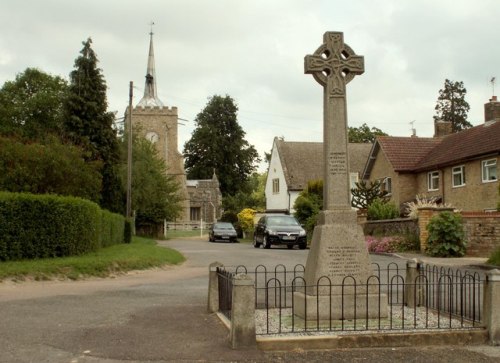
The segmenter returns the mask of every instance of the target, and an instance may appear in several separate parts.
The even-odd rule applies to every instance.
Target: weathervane
[[[153,26],[156,24],[152,21],[151,20],[150,27],[151,27],[150,31],[150,35],[153,35]]]
[[[490,81],[490,82],[492,85],[492,92],[493,92],[492,94],[494,97],[495,93],[495,84],[496,78],[494,77],[492,77]]]

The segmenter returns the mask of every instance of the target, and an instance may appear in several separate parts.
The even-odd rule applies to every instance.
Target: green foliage
[[[309,235],[313,235],[311,233],[314,229],[319,211],[322,209],[323,201],[323,180],[312,180],[309,181],[305,190],[300,193],[294,203],[294,208],[295,212],[294,215],[297,219],[305,228]]]
[[[76,59],[74,69],[70,74],[69,92],[64,104],[64,127],[67,137],[76,145],[80,146],[88,152],[87,160],[91,161],[98,160],[102,161],[102,189],[100,199],[100,205],[104,208],[116,212],[123,212],[124,206],[124,190],[120,182],[118,166],[120,162],[120,153],[119,144],[116,132],[113,128],[114,116],[113,112],[107,112],[106,83],[100,69],[97,66],[98,59],[91,46],[92,42],[90,38],[84,43],[80,56]]]
[[[101,210],[97,204],[83,199],[72,197],[60,197],[52,195],[36,195],[25,193],[18,193],[0,192],[0,260],[11,260],[79,255],[91,251],[95,251],[100,247],[123,242],[124,238],[124,220],[122,216]]]
[[[267,173],[261,173],[261,174],[254,172],[245,183],[244,190],[240,191],[233,195],[227,195],[223,197],[222,206],[223,204],[224,214],[221,219],[232,223],[236,222],[230,217],[235,215],[244,208],[250,208],[259,211],[265,211],[265,185]]]
[[[466,249],[466,244],[462,218],[459,214],[448,212],[443,212],[433,217],[432,217],[427,227],[429,234],[427,241],[427,246],[426,253],[431,256],[438,257],[460,257],[465,255]]]
[[[46,139],[44,144],[30,142],[26,143],[10,138],[0,137],[0,186],[0,190],[15,192],[28,192],[36,194],[56,194],[70,196],[76,196],[98,202],[101,186],[101,176],[99,172],[100,162],[84,162],[83,152],[80,148],[70,145],[63,145],[55,137]]]
[[[212,177],[214,170],[219,179],[222,196],[233,195],[244,190],[249,177],[255,169],[256,163],[260,161],[259,155],[253,146],[244,139],[245,133],[237,121],[237,107],[234,100],[228,94],[224,97],[216,95],[210,98],[205,108],[195,117],[196,127],[190,139],[184,145],[185,168],[189,179],[208,179]]]
[[[370,128],[366,123],[362,123],[364,124],[359,127],[348,127],[348,139],[350,143],[373,143],[377,136],[389,136],[381,130],[375,127]]]
[[[180,197],[178,192],[179,186],[175,179],[171,176],[167,175],[167,170],[164,161],[159,157],[156,149],[152,143],[145,139],[140,137],[134,137],[133,142],[132,188],[132,208],[136,214],[136,227],[139,229],[144,228],[152,230],[159,225],[163,226],[164,219],[169,221],[174,220],[179,214],[181,210]],[[122,182],[125,187],[126,184],[126,167],[122,168]]]
[[[24,72],[17,75],[15,81],[7,81],[0,90],[0,135],[15,136],[19,138],[30,140],[43,140],[48,135],[60,135],[62,128],[62,105],[68,90],[67,82],[59,76],[52,76],[34,68],[27,68]]]
[[[472,127],[471,123],[467,121],[467,115],[470,108],[469,104],[465,100],[466,90],[463,83],[464,82],[452,81],[445,79],[444,89],[439,90],[439,94],[436,106],[435,105],[436,114],[434,117],[435,122],[439,120],[451,122],[452,126],[453,132],[457,132]]]
[[[351,189],[352,196],[351,205],[356,208],[367,209],[375,200],[379,200],[385,202],[389,200],[388,192],[381,189],[381,180],[376,180],[368,183],[364,180],[355,183],[356,187]]]
[[[382,220],[398,218],[399,216],[399,209],[392,202],[388,202],[381,199],[374,199],[367,209],[367,220]]]
[[[500,247],[494,251],[487,261],[487,263],[496,266],[500,266]]]

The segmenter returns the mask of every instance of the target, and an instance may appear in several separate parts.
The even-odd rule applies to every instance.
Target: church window
[[[272,180],[273,186],[273,194],[279,194],[279,178],[276,178]]]
[[[482,183],[496,181],[497,179],[497,160],[495,159],[491,159],[487,160],[483,160],[482,163]]]
[[[439,190],[439,171],[428,172],[428,191],[434,191]]]
[[[193,221],[197,221],[201,220],[201,208],[199,207],[191,207],[190,210],[190,220]]]

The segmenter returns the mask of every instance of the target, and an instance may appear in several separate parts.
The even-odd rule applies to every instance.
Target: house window
[[[190,210],[190,220],[193,221],[197,221],[201,220],[201,208],[199,207],[191,207]]]
[[[460,187],[465,185],[465,168],[462,164],[462,166],[453,167],[452,170],[452,186],[455,187]]]
[[[279,180],[280,179],[276,178],[272,180],[273,190],[273,194],[278,194],[279,192]]]
[[[495,159],[490,159],[488,160],[483,160],[482,163],[482,182],[489,182],[496,181],[497,179],[497,160]]]
[[[392,181],[391,177],[387,177],[381,180],[381,187],[382,191],[386,191],[388,195],[392,194]]]
[[[439,190],[439,171],[428,172],[428,191],[434,191]]]
[[[356,184],[359,180],[359,178],[358,173],[350,173],[350,189],[356,189]],[[350,200],[352,201],[353,196],[351,191],[350,196]]]

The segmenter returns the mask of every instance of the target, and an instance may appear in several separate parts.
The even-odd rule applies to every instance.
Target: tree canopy
[[[375,127],[370,127],[364,122],[362,126],[356,127],[348,127],[348,138],[349,142],[354,143],[373,143],[377,136],[389,136],[385,132]]]
[[[136,213],[136,225],[140,228],[146,226],[152,227],[149,229],[154,231],[154,226],[160,225],[163,226],[164,219],[169,220],[174,220],[179,214],[181,210],[180,199],[178,192],[179,186],[172,176],[168,176],[166,172],[166,166],[164,160],[159,157],[156,149],[152,143],[141,137],[134,137],[133,144],[132,185],[132,208]],[[123,185],[126,185],[126,169],[124,166],[121,173]],[[124,142],[123,147],[127,147]]]
[[[467,121],[467,115],[470,107],[467,101],[465,100],[466,90],[462,81],[456,81],[454,82],[446,79],[443,89],[439,90],[439,94],[435,108],[436,114],[434,117],[435,122],[439,120],[451,122],[453,132],[457,132],[472,127],[471,123]]]
[[[67,82],[59,76],[53,76],[34,68],[28,68],[23,72],[17,75],[14,81],[6,81],[0,90],[0,134],[7,136],[15,135],[26,140],[41,140],[51,134],[60,136],[62,129],[62,106],[68,90]]]
[[[114,212],[123,212],[124,206],[124,190],[119,179],[118,170],[120,159],[120,153],[119,144],[116,132],[113,128],[114,113],[107,112],[106,83],[102,74],[101,69],[97,68],[98,59],[91,46],[92,42],[89,37],[83,44],[81,54],[75,61],[74,69],[70,74],[69,92],[65,104],[64,126],[66,134],[73,143],[82,147],[88,152],[87,160],[91,161],[96,160],[102,161],[102,189],[100,201],[101,206]]]
[[[237,106],[234,100],[228,95],[224,97],[217,95],[210,97],[206,106],[195,118],[196,127],[190,139],[185,143],[183,152],[185,159],[185,167],[189,179],[210,179],[215,171],[219,179],[221,192],[224,196],[233,195],[245,188],[248,178],[256,168],[256,164],[260,159],[256,149],[245,140],[245,133],[237,121]]]

